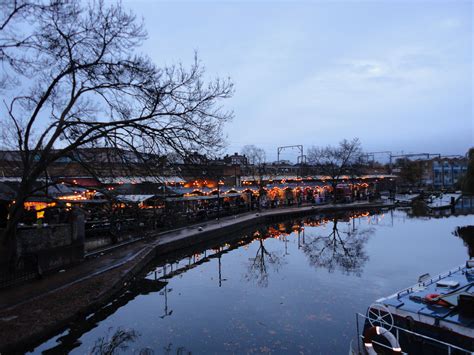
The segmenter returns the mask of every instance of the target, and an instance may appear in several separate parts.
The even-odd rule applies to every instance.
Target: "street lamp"
[[[222,180],[218,179],[217,184],[217,188],[218,204],[217,219],[221,218],[220,217],[220,189],[220,185],[224,185],[224,182]]]

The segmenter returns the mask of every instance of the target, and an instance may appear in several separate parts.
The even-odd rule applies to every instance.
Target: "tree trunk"
[[[8,261],[9,269],[13,272],[16,268],[18,260],[17,239],[17,225],[21,220],[24,214],[23,206],[24,198],[15,200],[15,204],[10,207],[9,219],[7,220],[7,224],[2,236],[2,242],[7,249]]]
[[[9,209],[9,215],[6,227],[1,237],[2,239],[2,244],[7,247],[8,262],[10,270],[13,271],[16,269],[19,256],[17,248],[17,228],[18,224],[22,219],[24,215],[24,203],[29,195],[30,187],[29,189],[29,184],[22,182],[19,190],[15,199],[15,203],[12,204]]]

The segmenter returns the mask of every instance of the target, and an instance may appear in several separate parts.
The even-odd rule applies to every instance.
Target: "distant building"
[[[233,154],[235,155],[226,155],[223,159],[226,164],[234,165],[245,166],[248,164],[248,160],[246,156],[244,155],[239,155],[237,152]]]
[[[440,188],[454,187],[459,181],[462,176],[467,172],[467,168],[468,162],[467,158],[461,157],[457,158],[446,158],[434,159],[432,162],[432,172],[433,186]]]
[[[200,154],[196,152],[195,152],[188,154],[183,160],[184,164],[207,164],[209,161],[208,157],[205,155]]]
[[[442,157],[426,160],[416,160],[415,163],[420,167],[421,175],[420,180],[420,185],[430,187],[437,189],[442,188],[455,188],[459,182],[461,178],[467,171],[468,159],[459,155],[455,157]],[[397,172],[394,168],[395,174]]]

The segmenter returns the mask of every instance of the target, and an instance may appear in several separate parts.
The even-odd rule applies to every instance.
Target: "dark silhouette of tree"
[[[409,185],[417,185],[421,184],[422,174],[423,176],[423,171],[422,162],[407,160],[409,159],[400,159],[397,165],[401,166],[400,167],[400,172],[399,176],[402,181]]]
[[[133,330],[125,330],[119,327],[110,337],[109,335],[112,329],[113,328],[109,328],[107,335],[103,337],[98,338],[95,342],[94,346],[91,351],[89,355],[112,355],[122,353],[126,353],[130,345],[130,343],[134,343],[140,335],[139,333]],[[150,355],[154,354],[153,349],[146,347],[148,348],[141,348],[138,353],[140,355]]]
[[[363,267],[368,259],[364,246],[367,241],[370,234],[375,231],[372,229],[359,230],[355,229],[345,232],[340,232],[338,228],[338,216],[333,219],[333,227],[331,233],[325,237],[321,235],[313,237],[306,236],[306,240],[302,247],[303,252],[307,255],[310,265],[319,268],[326,268],[330,273],[338,269],[348,274],[352,273],[360,276]]]
[[[346,139],[342,140],[337,146],[315,147],[310,147],[307,154],[309,162],[314,165],[317,170],[320,174],[328,176],[331,180],[330,182],[333,189],[333,196],[336,197],[336,187],[342,176],[347,175],[351,177],[358,174],[362,165],[362,151],[361,144],[358,138],[355,138],[350,141]]]
[[[32,61],[27,58],[19,58],[11,53],[11,51],[20,47],[25,48],[32,48],[34,41],[32,34],[38,28],[32,29],[36,26],[32,20],[33,14],[43,13],[49,10],[55,2],[47,3],[35,0],[0,0],[0,62],[2,65],[2,70],[0,73],[0,91],[19,85],[19,81],[16,76],[7,69],[13,69],[17,71],[22,75],[22,67]],[[24,29],[28,27],[30,31]]]
[[[462,239],[464,243],[468,250],[468,254],[470,258],[474,258],[474,225],[469,225],[471,226],[467,226],[457,227],[453,234],[458,237]]]
[[[15,203],[10,210],[10,218],[2,240],[9,245],[11,259],[16,258],[15,243],[16,226],[22,215],[24,201],[43,186],[38,186],[52,164],[65,157],[72,157],[94,171],[91,159],[82,159],[79,149],[102,147],[131,152],[141,161],[153,153],[160,156],[173,152],[185,157],[189,151],[213,152],[223,146],[221,125],[232,117],[232,113],[224,111],[216,102],[232,95],[233,87],[229,80],[216,79],[208,83],[204,82],[204,71],[196,56],[189,69],[179,65],[158,68],[145,56],[137,53],[136,49],[147,36],[143,26],[132,14],[125,11],[120,4],[105,5],[101,0],[86,5],[79,0],[50,1],[0,1],[0,63],[3,67],[2,90],[4,97],[4,113],[0,121],[3,147],[18,151],[21,158],[22,176]],[[14,85],[8,85],[9,78],[18,78]]]
[[[139,334],[133,330],[125,330],[119,327],[110,337],[108,336],[101,337],[97,339],[92,350],[90,354],[93,355],[111,355],[116,354],[120,351],[125,351],[129,348],[129,343],[134,343],[139,336]],[[110,332],[112,328],[109,328],[109,334]]]
[[[266,155],[265,150],[254,145],[246,145],[241,149],[241,154],[246,156],[247,160],[248,163],[252,165],[259,165],[265,163],[266,159]]]
[[[247,272],[244,278],[248,281],[255,281],[258,286],[263,287],[267,287],[269,280],[269,272],[274,271],[278,271],[283,263],[283,257],[277,253],[268,251],[264,245],[264,238],[258,238],[259,247],[256,253],[255,258],[252,258],[250,263],[249,263]]]
[[[48,353],[66,354],[71,352],[81,344],[78,340],[85,334],[97,327],[97,324],[106,319],[116,312],[119,308],[123,307],[140,295],[147,295],[160,292],[167,286],[167,282],[163,280],[156,280],[144,278],[137,278],[126,291],[119,295],[112,301],[91,314],[83,313],[74,322],[74,326],[71,326],[66,334],[60,336],[55,345],[47,350]],[[117,329],[121,331],[114,337],[110,335],[112,329],[110,328],[106,336],[101,338],[96,341],[96,350],[110,348],[109,344],[111,340],[116,340],[112,343],[117,345],[117,340],[124,339],[125,334],[122,333],[127,332],[128,336],[134,335],[136,339],[140,335],[132,330]],[[18,352],[27,351],[27,349],[19,348]],[[101,343],[103,346],[99,346]]]
[[[463,176],[461,184],[463,192],[469,194],[474,194],[474,148],[470,148],[468,154],[468,158],[469,158],[467,170],[466,174]]]
[[[261,202],[261,198],[266,195],[266,191],[264,188],[265,175],[268,175],[268,170],[266,166],[266,155],[264,149],[258,147],[254,145],[245,145],[242,149],[241,154],[247,156],[247,164],[245,167],[246,174],[252,177],[255,182],[256,182],[259,189],[258,198],[258,208],[260,209]]]

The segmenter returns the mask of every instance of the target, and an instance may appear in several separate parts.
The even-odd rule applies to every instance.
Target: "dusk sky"
[[[228,152],[240,151],[243,145],[254,144],[265,149],[269,160],[276,159],[276,146],[298,144],[305,146],[335,144],[343,138],[360,137],[365,151],[424,152],[447,154],[464,154],[474,141],[473,94],[473,6],[471,1],[366,1],[315,1],[295,2],[279,1],[199,2],[132,0],[123,3],[144,19],[149,37],[142,50],[158,64],[191,63],[195,49],[210,76],[230,77],[235,85],[235,97],[224,102],[224,106],[235,111],[235,119],[224,127],[229,143]],[[294,160],[295,152],[281,157]]]

